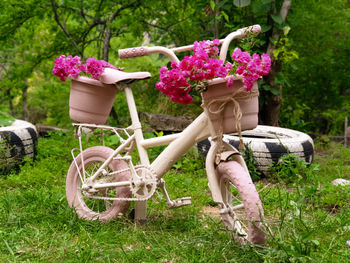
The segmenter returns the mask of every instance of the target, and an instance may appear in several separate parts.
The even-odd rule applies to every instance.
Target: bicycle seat
[[[148,72],[125,72],[110,68],[105,68],[103,73],[100,76],[100,81],[105,84],[113,84],[122,82],[125,83],[131,83],[137,80],[141,80],[150,78],[151,74]]]

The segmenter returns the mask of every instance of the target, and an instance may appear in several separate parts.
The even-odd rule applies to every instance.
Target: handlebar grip
[[[148,50],[146,46],[142,46],[144,47],[138,47],[123,49],[118,50],[118,54],[120,58],[120,59],[129,58],[139,57],[148,55]]]

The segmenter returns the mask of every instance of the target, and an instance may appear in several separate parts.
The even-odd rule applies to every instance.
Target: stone
[[[334,180],[331,182],[331,184],[336,186],[339,185],[343,186],[348,185],[350,185],[350,180],[342,179],[343,178],[339,178]]]

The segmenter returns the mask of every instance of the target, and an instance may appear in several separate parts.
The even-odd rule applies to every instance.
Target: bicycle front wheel
[[[237,161],[229,161],[227,162],[222,162],[217,166],[216,171],[223,201],[223,207],[221,211],[221,217],[223,222],[232,233],[236,241],[237,241],[243,244],[248,241],[254,244],[264,244],[266,240],[266,236],[262,229],[263,225],[262,221],[264,214],[261,201],[249,174]]]
[[[108,200],[102,198],[109,197],[127,198],[131,197],[131,192],[129,186],[114,188],[104,188],[93,194],[84,192],[82,189],[83,182],[79,175],[83,176],[82,161],[82,156],[83,156],[85,172],[85,180],[94,174],[105,161],[109,157],[113,154],[113,150],[111,148],[102,146],[95,146],[85,150],[76,157],[76,163],[73,161],[69,169],[66,180],[66,195],[69,206],[74,208],[79,218],[83,218],[87,220],[94,220],[107,221],[115,218],[120,214],[125,214],[130,205],[130,201],[118,200]],[[101,174],[96,180],[100,183],[104,183],[124,181],[128,181],[131,176],[129,171],[124,171],[124,172],[110,175],[110,172],[128,168],[128,166],[126,162],[122,160],[113,160],[106,169],[106,172]],[[79,169],[78,173],[77,165]]]

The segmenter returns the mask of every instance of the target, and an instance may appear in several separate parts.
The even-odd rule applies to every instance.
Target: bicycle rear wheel
[[[130,187],[106,188],[99,191],[89,196],[89,195],[82,190],[83,183],[79,175],[75,162],[73,161],[69,168],[66,180],[66,195],[69,206],[74,208],[79,218],[83,218],[87,220],[94,220],[107,221],[115,218],[120,214],[125,214],[130,205],[130,201],[94,199],[94,197],[110,197],[127,198],[131,197]],[[83,175],[82,164],[82,160],[81,156],[83,156],[86,179],[94,174],[107,158],[113,154],[113,150],[111,148],[102,146],[95,146],[85,150],[76,157],[76,162],[79,168],[81,176]],[[105,175],[101,174],[96,180],[100,183],[116,182],[129,180],[131,176],[129,171],[111,175],[108,173],[110,172],[128,168],[127,162],[120,160],[113,160],[106,169],[107,173]]]
[[[221,217],[223,222],[230,231],[231,229],[235,240],[243,244],[248,241],[254,244],[264,244],[266,240],[266,236],[262,229],[263,227],[262,219],[264,215],[261,201],[248,172],[236,161],[230,161],[226,162],[221,162],[216,169],[217,174],[224,206],[221,211]]]

